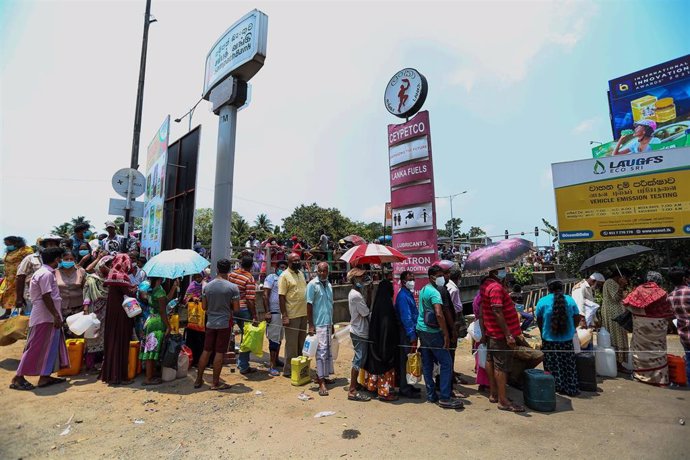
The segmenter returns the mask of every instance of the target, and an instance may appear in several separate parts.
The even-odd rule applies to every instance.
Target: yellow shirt
[[[306,281],[302,273],[288,269],[283,272],[279,278],[278,283],[278,294],[285,296],[285,301],[287,314],[290,319],[303,317],[307,316],[306,287]]]

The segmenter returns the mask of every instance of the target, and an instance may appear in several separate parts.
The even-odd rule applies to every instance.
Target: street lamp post
[[[189,111],[180,117],[173,120],[177,123],[179,123],[186,117],[188,117],[188,132],[192,131],[191,130],[193,113],[198,105],[203,99],[204,98],[200,98]]]
[[[451,225],[451,247],[454,248],[454,231],[453,202],[453,198],[467,193],[467,190],[464,191],[453,195],[436,197],[438,199],[445,198],[450,200],[450,205]]]

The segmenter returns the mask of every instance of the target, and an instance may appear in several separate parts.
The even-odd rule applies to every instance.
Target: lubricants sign
[[[654,239],[665,238],[690,238],[690,148],[678,148],[633,155],[586,160],[552,164],[552,168],[559,228],[561,242]]]
[[[392,219],[392,245],[409,257],[406,261],[394,264],[394,274],[398,276],[404,271],[410,271],[417,276],[416,291],[428,282],[426,274],[428,269],[437,259],[437,238],[435,218],[436,214],[434,195],[433,166],[430,134],[429,111],[421,111],[406,123],[388,126],[388,134]]]

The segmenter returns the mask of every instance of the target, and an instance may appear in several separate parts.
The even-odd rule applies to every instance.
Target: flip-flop
[[[30,391],[35,389],[34,385],[27,381],[22,381],[24,382],[18,383],[12,382],[9,386],[10,389],[22,391]]]
[[[468,395],[458,391],[452,391],[451,395],[452,397],[465,399],[468,398]]]
[[[325,390],[319,389],[318,393],[320,397],[321,396],[328,396],[329,394],[328,390]]]
[[[64,383],[68,380],[61,378],[49,377],[48,382],[38,385],[38,388],[42,388],[53,385],[57,384]]]
[[[494,399],[490,397],[489,398],[489,402],[494,404],[498,403],[498,398]],[[512,402],[514,401],[510,398],[507,398],[509,402],[513,403]]]
[[[197,389],[201,388],[203,386],[203,382],[201,383],[199,383],[195,382],[194,384],[194,388]]]
[[[226,383],[224,383],[218,386],[213,386],[209,389],[216,391],[219,391],[231,389],[232,387],[232,386]]]
[[[367,402],[371,400],[369,396],[361,394],[362,393],[358,392],[354,395],[348,395],[348,400],[353,401],[363,402]]]
[[[519,405],[516,405],[512,404],[509,406],[505,406],[497,405],[498,410],[505,411],[507,411],[517,413],[521,413],[525,412],[525,408]]]

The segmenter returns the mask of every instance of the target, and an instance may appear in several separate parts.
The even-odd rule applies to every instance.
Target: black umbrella
[[[587,259],[580,267],[580,272],[582,272],[590,269],[603,267],[608,265],[621,263],[634,258],[641,254],[653,251],[653,249],[642,245],[632,244],[634,245],[612,247],[606,249]]]

